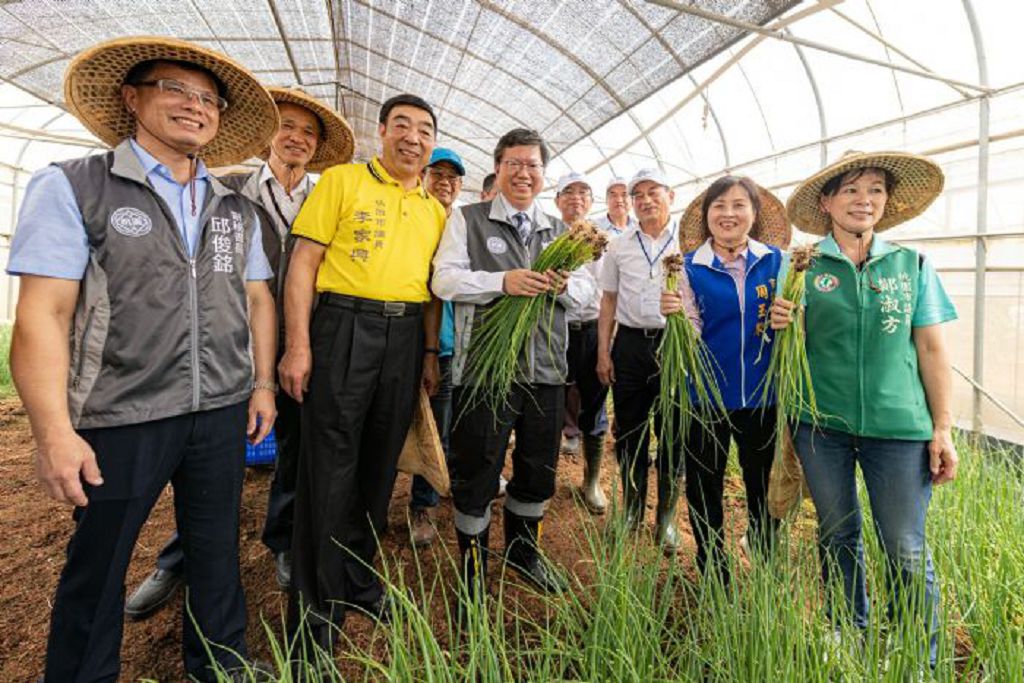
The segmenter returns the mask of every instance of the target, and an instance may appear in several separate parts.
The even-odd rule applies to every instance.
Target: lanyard
[[[652,259],[649,255],[643,242],[639,230],[636,234],[637,239],[645,258],[649,265],[649,277],[654,278],[654,267],[668,248],[673,244],[675,238],[674,234],[670,233],[670,239],[665,243],[657,254]]]

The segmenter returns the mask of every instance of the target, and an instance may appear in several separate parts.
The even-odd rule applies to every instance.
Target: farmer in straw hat
[[[314,184],[309,172],[320,172],[331,166],[350,161],[354,150],[354,136],[346,120],[319,100],[298,89],[273,87],[267,89],[277,106],[281,122],[277,132],[260,155],[266,161],[253,171],[220,177],[222,183],[255,203],[261,226],[263,246],[275,275],[269,282],[276,299],[280,339],[283,335],[283,285],[289,256],[296,240],[290,234],[291,225]],[[278,448],[274,477],[271,485],[262,541],[274,555],[277,583],[286,590],[290,582],[292,519],[299,440],[299,405],[284,392],[278,392],[276,399],[277,417],[275,431]],[[136,619],[146,618],[164,606],[184,582],[184,556],[179,537],[176,533],[160,552],[156,568],[130,596],[125,607],[126,616]]]
[[[168,482],[173,482],[176,516],[187,567],[188,600],[183,639],[186,672],[200,680],[213,680],[210,656],[226,668],[238,667],[246,653],[246,613],[238,565],[239,510],[245,434],[255,443],[262,440],[274,422],[275,315],[272,296],[265,282],[272,274],[260,242],[260,224],[252,205],[208,174],[206,164],[235,164],[262,150],[278,123],[272,98],[244,68],[220,54],[183,41],[148,37],[111,40],[84,51],[71,62],[64,81],[67,106],[93,134],[115,148],[107,153],[59,163],[38,172],[27,190],[8,269],[22,279],[12,350],[12,370],[38,445],[37,470],[45,490],[57,501],[73,504],[76,524],[54,600],[45,672],[46,681],[116,680],[119,671],[125,573],[139,530]]]
[[[717,571],[723,583],[729,583],[729,570],[724,553],[723,522],[724,477],[730,441],[735,439],[746,490],[749,541],[755,550],[768,547],[776,525],[767,510],[766,497],[775,448],[776,412],[763,399],[761,389],[769,362],[769,354],[762,352],[762,338],[767,331],[770,304],[782,259],[780,248],[788,246],[791,230],[782,202],[748,178],[728,175],[718,179],[690,203],[681,221],[680,236],[685,252],[685,270],[702,322],[701,336],[711,354],[714,377],[728,414],[710,423],[693,420],[685,445],[686,493],[690,522],[697,544],[697,568],[706,576]],[[667,292],[662,295],[662,313],[666,315],[681,311],[683,292]]]
[[[930,659],[934,667],[939,594],[925,537],[925,519],[932,488],[956,478],[958,459],[951,435],[951,372],[941,325],[957,316],[930,262],[915,250],[883,241],[877,234],[921,214],[941,192],[944,180],[939,167],[926,158],[899,152],[849,154],[802,183],[788,201],[788,213],[797,228],[824,237],[817,245],[820,255],[808,270],[805,302],[775,301],[771,313],[771,326],[779,330],[791,323],[793,306],[806,305],[806,350],[820,417],[815,427],[806,416],[795,426],[794,440],[818,515],[823,577],[839,579],[856,628],[866,628],[868,617],[860,511],[855,482],[855,464],[861,467],[880,541],[886,553],[895,615],[915,610],[927,624]]]

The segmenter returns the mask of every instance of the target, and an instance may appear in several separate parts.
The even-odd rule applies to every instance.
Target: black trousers
[[[564,404],[564,385],[515,385],[505,405],[497,414],[482,402],[463,411],[465,387],[455,387],[454,394],[455,423],[452,429],[450,470],[454,505],[457,512],[472,517],[487,517],[491,503],[498,493],[499,477],[505,461],[505,453],[512,430],[516,432],[516,444],[512,455],[513,475],[507,486],[507,495],[519,502],[542,504],[554,495]]]
[[[397,472],[397,463],[413,414],[420,383],[423,348],[422,312],[388,317],[376,312],[352,309],[321,297],[310,326],[313,367],[301,414],[301,437],[292,544],[292,583],[288,625],[294,632],[304,614],[316,640],[325,645],[334,641],[328,625],[342,626],[346,604],[369,604],[379,597],[382,589],[372,569],[379,538],[386,530],[387,514]]]
[[[210,661],[196,628],[212,643],[212,655],[228,668],[240,665],[236,655],[246,657],[246,611],[239,570],[239,507],[244,468],[244,443],[248,404],[242,404],[134,425],[79,431],[95,452],[105,483],[99,487],[85,486],[90,504],[74,510],[75,529],[67,548],[67,559],[57,587],[48,642],[45,679],[53,683],[116,681],[119,675],[124,603],[124,578],[140,529],[169,481],[173,485],[176,521],[186,565],[187,610],[183,626],[184,663],[187,673],[202,681],[216,680],[207,670]]]
[[[686,491],[691,526],[697,545],[697,563],[702,572],[709,558],[723,566],[723,501],[724,481],[730,438],[735,439],[746,491],[749,542],[755,551],[769,541],[777,523],[768,513],[766,499],[775,446],[776,409],[770,406],[766,408],[731,410],[728,414],[728,422],[720,420],[708,425],[692,421],[686,448]]]
[[[588,321],[580,325],[579,329],[574,329],[570,325],[567,358],[570,382],[575,386],[579,404],[569,400],[567,392],[566,408],[568,413],[574,409],[579,411],[574,420],[567,418],[565,424],[575,426],[582,435],[603,435],[607,430],[607,420],[605,405],[609,389],[600,382],[596,374],[598,339],[596,321]]]
[[[648,467],[651,410],[657,398],[660,382],[659,370],[656,359],[656,352],[662,336],[661,331],[643,330],[619,325],[612,350],[615,379],[612,389],[616,423],[616,451],[620,464],[628,465],[634,482],[644,482],[642,474]],[[665,441],[659,438],[656,461],[659,477],[667,477],[674,481],[684,472],[682,443],[670,453]],[[664,417],[659,415],[656,420],[655,428],[659,435]],[[677,414],[672,419],[679,419]]]
[[[269,493],[267,513],[262,539],[264,543],[274,554],[289,550],[291,546],[292,520],[298,459],[300,405],[283,391],[276,395],[277,418],[275,422],[275,434],[278,450],[274,476]],[[184,573],[184,555],[178,534],[174,533],[159,553],[156,564],[159,569],[178,574]]]

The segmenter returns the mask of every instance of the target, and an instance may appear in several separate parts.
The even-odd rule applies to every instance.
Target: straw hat
[[[239,163],[260,153],[277,130],[279,122],[276,106],[267,91],[244,67],[222,54],[185,41],[165,37],[139,36],[106,41],[84,50],[71,61],[65,74],[64,95],[67,108],[97,137],[112,148],[135,133],[135,121],[122,102],[121,87],[129,70],[140,62],[156,59],[176,60],[196,64],[215,74],[225,87],[229,106],[220,116],[219,130],[213,140],[199,152],[207,166],[224,166]]]
[[[874,229],[877,233],[900,224],[922,213],[940,194],[944,185],[944,174],[937,164],[922,156],[901,152],[879,152],[873,153],[847,152],[840,159],[803,182],[788,199],[787,209],[792,222],[804,232],[817,235],[827,235],[831,229],[831,218],[821,209],[819,201],[822,189],[829,180],[854,170],[868,168],[880,168],[889,171],[895,177],[895,187],[889,195],[883,215]]]
[[[275,103],[289,103],[305,108],[315,115],[322,125],[322,137],[318,142],[315,153],[306,167],[309,171],[320,172],[332,166],[352,161],[355,145],[353,132],[348,122],[339,114],[316,98],[297,88],[271,87],[267,88]],[[262,152],[260,156],[265,159],[269,156],[269,144]]]
[[[784,205],[774,194],[757,184],[761,207],[749,234],[751,239],[783,249],[789,248],[792,231]],[[707,189],[696,197],[688,206],[680,222],[680,243],[684,253],[695,250],[708,239],[709,233],[704,223],[702,212],[702,206]]]

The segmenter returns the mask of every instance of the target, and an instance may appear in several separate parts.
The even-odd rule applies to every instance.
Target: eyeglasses
[[[456,174],[448,173],[431,168],[428,168],[428,173],[439,181],[446,181],[453,185],[454,185],[462,181],[462,177]]]
[[[178,81],[171,79],[158,79],[156,80],[143,81],[131,85],[156,87],[162,93],[179,102],[191,101],[194,96],[205,109],[223,112],[228,108],[229,103],[226,99],[208,91],[193,89]]]
[[[530,172],[539,172],[544,166],[543,162],[533,161],[526,161],[515,159],[506,159],[501,162],[508,169],[513,172],[517,172],[524,169]]]

